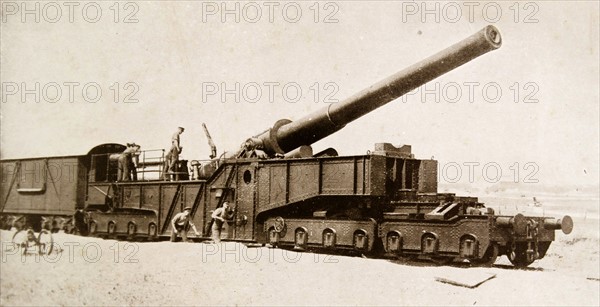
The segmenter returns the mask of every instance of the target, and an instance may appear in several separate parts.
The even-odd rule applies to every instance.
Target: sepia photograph
[[[0,306],[599,306],[600,302],[600,1],[438,1],[296,0],[284,1],[118,0],[72,1],[0,0]]]

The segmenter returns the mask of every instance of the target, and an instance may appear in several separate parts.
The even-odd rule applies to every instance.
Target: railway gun
[[[561,218],[517,215],[498,215],[475,197],[464,197],[438,192],[436,160],[415,158],[409,145],[395,146],[389,143],[378,143],[365,155],[340,156],[333,147],[314,154],[311,144],[341,130],[347,124],[392,101],[427,82],[501,46],[502,40],[496,27],[489,26],[452,46],[384,79],[348,98],[296,120],[279,119],[266,131],[247,137],[239,149],[218,156],[215,144],[203,123],[211,148],[210,160],[178,161],[172,176],[174,180],[164,180],[164,150],[142,152],[138,166],[138,181],[117,181],[117,166],[114,157],[126,148],[119,144],[101,144],[82,156],[56,157],[2,161],[3,177],[0,209],[3,225],[68,231],[84,235],[135,240],[155,240],[170,237],[170,220],[185,207],[191,207],[194,225],[203,225],[201,237],[190,237],[196,241],[210,240],[211,213],[226,201],[233,204],[232,219],[225,223],[221,238],[233,241],[264,244],[298,250],[317,250],[328,253],[352,253],[384,257],[402,257],[426,259],[440,263],[466,260],[477,265],[491,265],[500,255],[506,255],[515,266],[524,267],[544,257],[559,228],[568,235],[574,225],[569,215]],[[68,165],[72,171],[57,180],[51,168],[58,166],[61,170]],[[39,178],[25,174],[33,169],[41,170]]]

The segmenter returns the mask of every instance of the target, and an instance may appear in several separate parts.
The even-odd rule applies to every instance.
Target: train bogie
[[[302,219],[284,219],[281,217],[275,217],[266,221],[264,225],[268,243],[275,246],[286,246],[301,250],[310,249],[328,249],[332,251],[354,251],[364,253],[371,253],[374,249],[374,244],[377,240],[377,222],[373,220],[360,221],[346,220]]]

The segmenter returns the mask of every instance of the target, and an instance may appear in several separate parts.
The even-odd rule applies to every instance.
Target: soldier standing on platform
[[[179,154],[181,153],[182,149],[180,142],[180,136],[184,131],[184,127],[178,127],[178,129],[173,135],[171,139],[172,144],[168,154],[167,153],[166,166],[165,170],[166,174],[165,179],[170,179],[170,174],[174,174],[176,179],[177,178],[176,174],[177,170],[177,162],[179,158]]]
[[[131,177],[133,181],[137,181],[138,180],[137,175],[137,168],[139,164],[139,157],[141,153],[140,148],[141,146],[134,143],[132,143],[133,151],[130,156],[129,159],[129,168]]]

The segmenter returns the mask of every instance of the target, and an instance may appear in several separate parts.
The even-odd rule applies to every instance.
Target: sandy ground
[[[469,268],[464,266],[438,267],[421,263],[400,263],[396,261],[292,252],[264,247],[248,248],[240,244],[230,242],[219,245],[163,242],[145,243],[121,242],[61,234],[54,234],[54,240],[64,251],[44,257],[32,255],[22,256],[8,247],[13,232],[1,231],[2,259],[0,266],[0,306],[15,305],[445,305],[600,305],[598,217],[594,212],[591,216],[575,217],[576,227],[573,233],[567,236],[559,232],[546,257],[534,263],[526,270],[511,269],[506,258],[500,258],[492,268]],[[435,277],[464,278],[476,278],[487,273],[496,274],[494,278],[473,289],[436,282]]]

